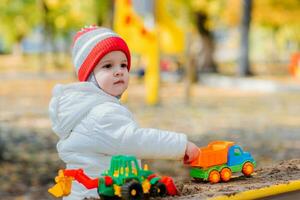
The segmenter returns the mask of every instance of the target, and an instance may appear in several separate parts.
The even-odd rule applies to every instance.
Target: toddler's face
[[[120,51],[114,51],[105,55],[99,62],[96,66],[94,70],[94,74],[97,81],[101,89],[102,89],[107,93],[113,96],[118,96],[120,95],[127,89],[129,80],[129,73],[127,67],[128,64],[127,59],[124,53]]]

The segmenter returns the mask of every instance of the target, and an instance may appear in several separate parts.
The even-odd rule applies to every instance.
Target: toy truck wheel
[[[127,200],[138,200],[143,199],[143,190],[141,184],[136,181],[131,181],[124,184],[121,189],[122,199]]]
[[[209,174],[209,175],[208,179],[210,183],[218,183],[220,180],[220,173],[216,170],[212,170]]]
[[[249,176],[254,172],[254,167],[252,163],[251,162],[247,162],[243,165],[242,172],[243,174],[248,177]]]
[[[226,167],[227,168],[223,168],[220,173],[221,177],[221,180],[225,182],[229,181],[231,179],[232,173],[230,169]]]
[[[158,182],[156,183],[152,185],[151,184],[150,191],[150,196],[155,197],[159,196],[162,197],[166,196],[167,194],[167,189],[165,184],[161,182]]]

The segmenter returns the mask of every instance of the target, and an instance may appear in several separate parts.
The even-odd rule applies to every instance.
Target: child
[[[129,50],[124,40],[110,29],[92,26],[83,29],[75,35],[72,50],[72,57],[78,77],[80,82],[55,86],[49,108],[53,131],[58,135],[60,139],[57,145],[59,156],[66,164],[66,169],[75,169],[82,168],[88,176],[95,178],[99,176],[103,171],[109,168],[111,156],[117,154],[135,155],[140,159],[170,159],[177,160],[181,159],[185,156],[187,163],[196,158],[199,152],[196,145],[187,141],[187,136],[183,134],[160,130],[147,128],[140,128],[134,119],[130,111],[119,102],[119,98],[127,88],[129,80],[129,74],[131,59]],[[65,199],[79,200],[87,197],[98,197],[96,189],[92,190],[88,190],[74,180],[70,196],[63,198]]]

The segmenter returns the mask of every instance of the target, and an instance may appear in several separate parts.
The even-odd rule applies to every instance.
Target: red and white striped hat
[[[128,71],[130,70],[131,58],[129,49],[125,41],[121,37],[111,30],[107,28],[100,27],[94,26],[90,26],[82,29],[78,32],[76,34],[73,41],[72,52],[72,58],[78,77],[79,81],[86,81],[90,74],[101,59],[103,57],[108,53],[114,51],[122,51],[125,55],[127,59],[128,65]]]

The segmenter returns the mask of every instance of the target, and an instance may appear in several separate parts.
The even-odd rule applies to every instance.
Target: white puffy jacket
[[[73,169],[82,168],[88,176],[95,178],[100,176],[103,171],[109,168],[111,155],[120,154],[134,155],[141,159],[182,159],[184,155],[187,141],[186,135],[162,130],[146,128],[140,128],[133,118],[132,114],[128,109],[121,105],[118,99],[104,92],[93,84],[89,82],[81,82],[64,85],[57,85],[53,90],[53,96],[49,106],[49,110],[53,131],[58,135],[60,139],[57,145],[59,156],[66,164],[66,168]],[[81,200],[85,197],[98,197],[97,190],[88,190],[83,186],[75,181],[73,181],[72,190],[71,194],[63,199]]]

